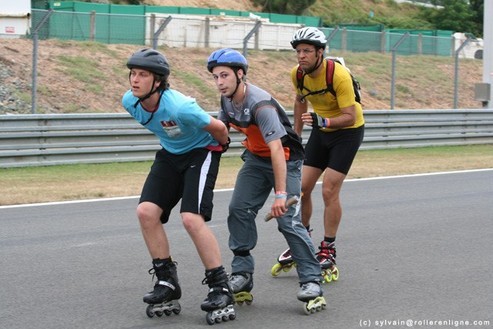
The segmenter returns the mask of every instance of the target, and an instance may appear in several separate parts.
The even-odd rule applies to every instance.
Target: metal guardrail
[[[154,158],[155,153],[160,147],[157,139],[126,113],[116,114],[57,114],[35,115],[0,115],[0,168],[86,163],[124,162],[131,161],[148,161]],[[366,122],[364,139],[361,149],[374,149],[429,146],[476,144],[493,144],[493,111],[480,109],[469,110],[373,110],[364,112]],[[232,130],[231,134],[232,144],[225,156],[239,155],[243,150],[241,143],[243,135]],[[302,135],[304,142],[309,138],[310,128],[306,127]]]

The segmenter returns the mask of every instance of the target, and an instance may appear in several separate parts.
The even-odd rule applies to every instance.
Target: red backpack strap
[[[334,60],[328,59],[327,57],[326,62],[326,79],[327,89],[335,98],[335,91],[333,87],[333,77],[335,68],[335,64]]]
[[[304,74],[303,70],[301,69],[299,65],[298,65],[296,74],[297,84],[297,88],[301,91],[303,90],[303,86]]]

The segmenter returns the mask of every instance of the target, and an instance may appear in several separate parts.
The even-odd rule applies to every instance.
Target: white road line
[[[0,206],[0,209],[19,208],[25,207],[48,206],[68,204],[83,203],[99,202],[120,200],[135,199],[140,197],[138,196],[128,196],[126,197],[122,197],[104,198],[98,199],[76,200],[68,201],[50,202],[40,203],[26,204],[12,205]],[[391,179],[411,177],[429,176],[449,174],[454,174],[476,172],[489,171],[493,171],[493,168],[484,168],[486,169],[463,170],[459,171],[441,172],[413,174],[390,176],[385,176],[365,178],[361,178],[347,179],[346,182],[352,182],[372,180],[376,180]],[[225,189],[216,189],[214,192],[216,193],[233,191],[233,188],[229,188]],[[318,184],[322,184],[319,181]]]

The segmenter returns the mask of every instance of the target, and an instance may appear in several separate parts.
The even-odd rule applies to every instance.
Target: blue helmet
[[[211,72],[214,67],[218,66],[222,66],[235,67],[243,69],[244,73],[246,74],[248,67],[248,63],[245,57],[239,52],[233,49],[229,48],[225,48],[214,51],[209,57],[207,64],[208,71]]]

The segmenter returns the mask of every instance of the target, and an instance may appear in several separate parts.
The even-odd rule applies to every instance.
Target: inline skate
[[[229,283],[228,277],[222,265],[220,267],[210,270],[206,270],[205,274],[205,278],[201,283],[209,285],[209,292],[206,298],[201,305],[201,309],[206,312],[206,320],[209,325],[223,321],[233,320],[237,317],[233,305],[234,301],[231,287]]]
[[[292,268],[296,267],[296,262],[292,259],[292,255],[290,249],[291,248],[287,248],[284,252],[280,254],[277,260],[277,262],[271,269],[271,275],[275,277],[279,275],[282,272],[280,271],[289,272]],[[311,238],[311,234],[312,230],[308,227],[306,227],[308,233]]]
[[[275,277],[279,275],[282,272],[280,271],[289,272],[294,266],[295,268],[296,264],[292,258],[292,255],[290,249],[288,248],[279,256],[276,264],[272,267],[271,271],[271,275]]]
[[[241,305],[245,302],[249,306],[253,301],[253,295],[250,293],[253,288],[253,273],[239,272],[238,273],[234,273],[230,276],[229,280],[231,287],[233,291],[235,303]]]
[[[320,250],[317,254],[317,259],[319,260],[322,270],[322,275],[324,282],[328,283],[333,281],[337,281],[339,277],[339,271],[336,265],[336,250],[334,242],[330,243],[326,242],[327,241],[322,241],[319,250]]]
[[[300,285],[300,289],[297,295],[298,300],[304,302],[303,309],[304,313],[308,315],[313,313],[318,312],[326,308],[326,302],[323,296],[323,292],[319,282],[307,282]]]
[[[167,259],[157,259],[153,261],[153,268],[149,270],[149,274],[151,274],[158,279],[157,280],[154,286],[154,290],[144,295],[143,300],[145,303],[149,304],[146,309],[146,313],[149,318],[151,318],[155,315],[161,317],[164,313],[167,317],[173,313],[178,315],[181,311],[181,306],[178,300],[181,298],[181,289],[178,281],[176,264],[169,258]]]

